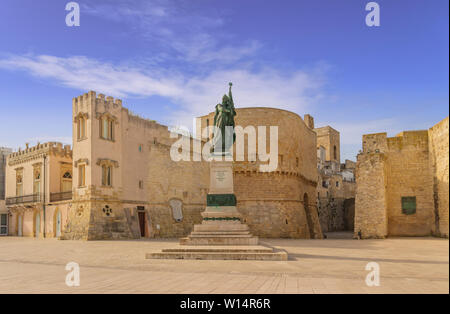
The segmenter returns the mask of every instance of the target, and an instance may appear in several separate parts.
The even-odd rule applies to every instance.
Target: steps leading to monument
[[[277,261],[287,261],[287,253],[284,251],[278,251],[276,252],[271,248],[260,246],[247,246],[244,248],[211,246],[209,247],[182,247],[178,248],[164,249],[160,252],[146,254],[146,259],[174,259],[209,260],[254,260]]]
[[[236,253],[240,252],[253,253],[272,253],[273,249],[271,248],[259,246],[234,247],[224,246],[207,246],[203,247],[199,246],[191,246],[193,247],[170,248],[166,249],[162,249],[162,252],[213,252],[217,253],[222,252],[232,252]]]
[[[191,234],[185,238],[181,238],[177,248],[168,248],[156,253],[150,253],[146,254],[146,259],[185,259],[208,260],[260,260],[283,261],[287,261],[287,252],[283,251],[274,251],[274,249],[258,245],[258,237],[252,235],[247,224],[242,222],[242,216],[237,209],[236,204],[236,198],[233,191],[233,169],[232,162],[227,161],[223,162],[215,161],[211,161],[210,172],[210,189],[207,199],[207,206],[205,210],[202,214],[203,219],[201,224],[195,224]]]
[[[180,239],[180,244],[183,245],[232,245],[230,246],[237,245],[243,245],[250,246],[258,244],[258,238],[249,234],[247,235],[209,235],[195,236],[189,235],[188,237]]]

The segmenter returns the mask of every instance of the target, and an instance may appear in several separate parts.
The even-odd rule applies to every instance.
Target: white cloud
[[[93,1],[82,4],[82,9],[86,14],[118,23],[122,23],[128,26],[122,31],[131,33],[158,46],[157,56],[152,57],[160,60],[164,59],[172,61],[177,60],[201,64],[215,63],[228,64],[252,55],[260,49],[262,45],[257,40],[239,41],[238,45],[227,44],[234,36],[221,27],[225,24],[223,17],[213,12],[204,13],[200,12],[193,7],[179,2],[175,5],[172,1],[148,0],[117,1],[98,3]]]
[[[237,106],[244,107],[256,106],[281,108],[300,113],[307,107],[323,97],[321,89],[324,83],[323,74],[319,71],[306,72],[298,70],[286,74],[271,68],[266,68],[256,71],[252,71],[248,68],[221,70],[214,70],[206,74],[189,77],[177,72],[166,71],[156,68],[146,70],[124,65],[120,66],[102,62],[85,57],[72,57],[64,58],[44,55],[38,56],[12,56],[0,60],[0,68],[15,70],[22,70],[36,77],[54,80],[59,84],[84,91],[95,90],[116,97],[131,97],[136,96],[143,97],[156,95],[166,97],[178,106],[169,120],[178,125],[191,125],[192,117],[202,115],[212,110],[221,97],[227,90],[227,82],[232,81],[235,86],[235,101]]]

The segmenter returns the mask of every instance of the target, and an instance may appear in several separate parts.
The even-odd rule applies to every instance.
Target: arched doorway
[[[313,221],[310,207],[308,194],[306,192],[303,197],[303,202],[306,216],[307,220],[308,227],[310,235],[310,238],[313,239],[315,238],[314,228],[314,224]]]
[[[54,236],[58,238],[59,237],[61,236],[61,211],[58,209],[56,209],[54,221]]]
[[[23,235],[23,215],[21,214],[19,214],[17,220],[18,218],[17,225],[17,235],[20,237],[24,236]]]
[[[39,238],[40,228],[40,214],[41,213],[37,212],[35,214],[35,232],[34,236],[37,238]]]

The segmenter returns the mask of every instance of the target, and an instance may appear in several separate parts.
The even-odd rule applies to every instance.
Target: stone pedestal
[[[180,244],[185,245],[258,245],[258,237],[252,236],[247,225],[241,222],[242,216],[237,210],[236,205],[236,199],[233,188],[233,173],[232,162],[228,161],[211,161],[210,172],[210,190],[207,197],[207,205],[206,210],[202,213],[203,221],[200,225],[195,225],[192,233],[186,238],[180,239]]]
[[[275,252],[273,248],[258,245],[258,238],[251,234],[247,225],[242,222],[242,215],[237,211],[236,204],[236,199],[233,188],[233,166],[231,161],[216,161],[212,160],[210,167],[210,188],[207,198],[207,205],[206,209],[202,214],[203,220],[201,224],[195,226],[191,234],[185,238],[181,238],[179,247],[164,249],[160,252],[146,254],[146,258],[163,259],[182,259],[235,260],[275,260],[280,261],[287,260],[287,253],[283,251],[279,251]]]

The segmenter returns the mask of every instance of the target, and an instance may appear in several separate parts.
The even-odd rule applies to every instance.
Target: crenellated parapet
[[[27,146],[24,150],[20,149],[16,152],[11,153],[8,157],[8,165],[12,166],[18,164],[41,158],[45,155],[50,155],[63,157],[68,158],[72,158],[72,151],[70,145],[64,145],[59,142],[48,142],[42,144],[38,143],[37,145],[30,147]]]

